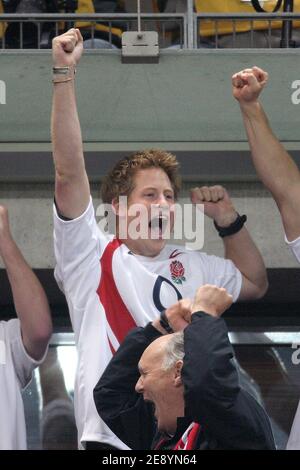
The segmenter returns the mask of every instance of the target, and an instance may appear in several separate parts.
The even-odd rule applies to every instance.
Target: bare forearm
[[[90,189],[85,167],[81,132],[76,103],[74,79],[75,80],[74,68],[79,62],[83,49],[83,39],[79,30],[72,28],[65,33],[53,39],[52,48],[54,71],[54,84],[51,126],[54,160],[56,172],[55,189],[55,197],[60,213],[69,218],[75,218],[81,215],[87,207],[90,196]]]
[[[256,291],[256,296],[261,297],[266,292],[268,285],[266,270],[262,257],[260,253],[245,227],[243,227],[239,232],[233,235],[225,237],[223,239],[225,251],[225,257],[231,260],[240,271],[245,278],[253,285],[253,292]]]
[[[249,142],[254,164],[258,175],[265,185],[273,195],[278,205],[282,202],[281,200],[286,197],[287,191],[287,187],[291,188],[295,184],[300,185],[300,175],[297,166],[273,133],[269,125],[268,120],[260,103],[255,101],[252,103],[240,103],[243,119]]]
[[[0,252],[5,265],[12,290],[15,308],[21,323],[21,327],[24,345],[30,355],[36,359],[38,359],[42,356],[52,332],[52,325],[49,307],[47,299],[43,289],[36,276],[28,265],[14,241],[10,238],[6,238],[0,245]]]
[[[85,168],[81,131],[77,110],[74,86],[73,80],[68,82],[54,85],[52,119],[52,132],[53,154],[56,172],[55,191],[55,198],[61,214],[71,218],[75,218],[82,214],[86,208],[88,204],[90,196],[90,191],[88,179]]]
[[[77,176],[85,170],[82,142],[81,130],[78,116],[74,86],[74,81],[70,81],[65,83],[61,83],[54,85],[53,96],[53,102],[51,126],[53,153],[56,171],[61,177],[68,177]]]

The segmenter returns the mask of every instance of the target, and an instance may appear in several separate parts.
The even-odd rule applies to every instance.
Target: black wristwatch
[[[242,229],[244,225],[247,220],[247,216],[245,215],[240,216],[237,212],[237,217],[235,221],[227,227],[220,227],[214,220],[214,223],[215,227],[218,232],[218,233],[221,238],[232,235],[238,232]]]
[[[167,317],[165,312],[167,311],[163,310],[160,315],[160,324],[168,333],[172,333],[174,332],[170,325],[169,324]]]

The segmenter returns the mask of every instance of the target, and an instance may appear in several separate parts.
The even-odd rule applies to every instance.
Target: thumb
[[[243,73],[243,79],[246,79],[249,86],[251,86],[251,88],[259,88],[259,84],[257,79],[253,74],[249,74],[245,73],[244,75]]]
[[[77,41],[79,42],[83,42],[83,37],[80,30],[78,28],[74,31],[76,31]]]
[[[240,75],[241,74],[236,74],[232,76],[232,83],[233,87],[240,88],[242,88],[245,83],[243,81]]]
[[[65,52],[72,52],[74,50],[75,46],[75,45],[71,39],[67,37],[65,38],[61,38],[61,42],[60,43],[62,47]]]

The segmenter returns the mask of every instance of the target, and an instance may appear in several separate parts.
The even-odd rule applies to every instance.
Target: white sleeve
[[[23,388],[27,386],[31,379],[33,370],[41,364],[44,360],[48,351],[48,347],[46,350],[42,359],[38,360],[31,358],[25,349],[22,339],[21,330],[21,325],[19,319],[14,319],[7,322],[7,334],[8,339],[15,371],[21,388]]]
[[[83,274],[89,270],[92,271],[95,266],[99,261],[106,245],[110,239],[105,234],[101,232],[96,222],[92,199],[90,199],[89,205],[85,211],[80,217],[70,220],[64,220],[60,218],[54,204],[54,247],[56,262],[55,273],[55,277],[60,287],[65,294],[72,292],[78,287],[78,279],[82,278]]]
[[[285,241],[296,258],[299,263],[300,263],[300,237],[292,241],[288,241],[286,234],[285,235]]]
[[[226,289],[229,294],[233,296],[234,303],[238,298],[241,290],[242,284],[242,276],[241,272],[237,269],[234,263],[230,260],[222,258],[212,255],[207,255],[207,269],[205,270],[207,274],[206,281],[209,284],[217,285],[218,287],[222,287]]]

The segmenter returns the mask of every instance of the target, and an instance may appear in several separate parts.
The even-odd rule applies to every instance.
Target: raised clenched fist
[[[259,68],[255,66],[254,67],[245,69],[237,73],[232,76],[233,96],[241,103],[251,103],[257,101],[258,98],[262,90],[266,84],[268,80],[268,73]]]
[[[77,65],[81,57],[83,50],[83,39],[79,29],[72,28],[65,33],[54,38],[52,42],[52,47],[53,65],[57,67]]]
[[[233,301],[232,295],[228,294],[225,288],[220,288],[214,285],[207,284],[200,287],[197,291],[194,300],[192,308],[192,313],[199,311],[203,311],[208,314],[212,316],[218,317],[222,315],[222,313],[230,307]]]
[[[187,299],[182,299],[175,304],[168,308],[165,313],[169,324],[174,332],[180,331],[184,329],[190,323],[191,319],[191,310],[192,304],[191,300]]]
[[[197,204],[203,204],[204,208],[204,214],[213,219],[219,226],[224,227],[231,225],[235,221],[237,217],[237,213],[229,196],[225,188],[221,186],[218,185],[209,187],[205,186],[198,188],[199,187],[191,189],[191,199],[192,203]]]

